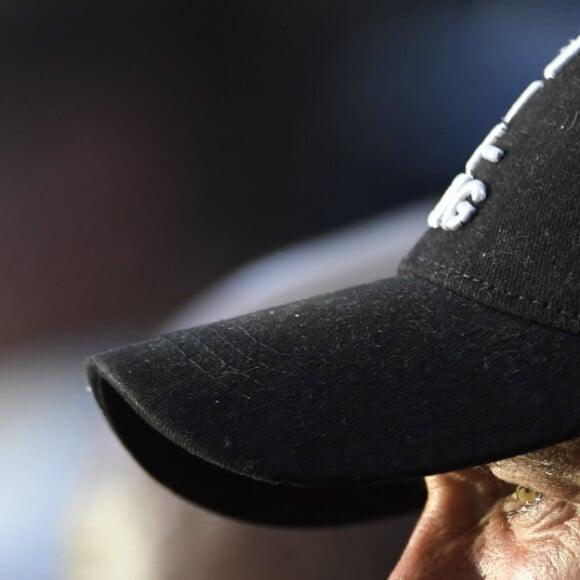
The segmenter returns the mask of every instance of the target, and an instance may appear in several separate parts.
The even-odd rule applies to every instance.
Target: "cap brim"
[[[423,496],[419,477],[498,460],[580,435],[580,339],[573,334],[543,326],[485,307],[422,279],[397,277],[221,322],[173,333],[97,355],[89,360],[89,377],[95,396],[116,433],[136,459],[158,480],[192,501],[229,515],[264,523],[291,525],[329,525],[385,516],[420,506]]]

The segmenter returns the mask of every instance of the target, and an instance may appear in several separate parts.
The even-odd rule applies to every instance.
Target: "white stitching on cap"
[[[428,217],[428,225],[433,228],[441,228],[448,231],[454,231],[460,228],[464,224],[468,222],[476,211],[476,207],[467,200],[471,200],[474,203],[480,203],[486,199],[486,190],[485,185],[482,181],[474,179],[470,174],[462,173],[455,178],[438,203]]]
[[[465,172],[471,175],[473,171],[482,159],[495,163],[499,162],[503,157],[505,152],[494,144],[495,141],[506,133],[508,129],[507,122],[501,122],[493,128],[480,145],[476,148],[474,152],[467,162],[465,168]]]
[[[504,123],[509,125],[515,116],[531,98],[534,94],[543,88],[544,82],[540,80],[538,80],[531,83],[523,92],[510,108],[506,114],[503,118]]]
[[[544,81],[538,80],[531,83],[516,100],[498,125],[493,128],[483,141],[475,150],[466,163],[465,172],[456,176],[435,207],[428,216],[428,225],[432,228],[439,228],[449,231],[455,231],[470,220],[477,213],[477,208],[474,204],[482,203],[487,197],[485,183],[473,177],[473,172],[482,160],[498,164],[505,155],[505,151],[494,143],[509,131],[510,124],[518,113],[533,96],[543,88]],[[563,69],[580,51],[580,35],[560,51],[560,52],[544,70],[544,76],[547,80],[555,78]]]
[[[561,49],[559,54],[544,68],[544,79],[552,79],[556,77],[569,62],[577,54],[580,49],[580,35],[577,38],[570,41],[569,44]]]

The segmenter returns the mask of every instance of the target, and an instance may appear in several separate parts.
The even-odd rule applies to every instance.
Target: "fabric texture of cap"
[[[486,463],[580,436],[580,151],[580,43],[574,40],[546,70],[544,81],[534,83],[487,137],[428,219],[432,227],[404,260],[397,277],[212,324],[173,333],[96,355],[89,360],[89,378],[96,398],[115,432],[141,465],[164,484],[190,500],[229,515],[264,523],[288,525],[332,525],[395,514],[421,505],[422,476]]]

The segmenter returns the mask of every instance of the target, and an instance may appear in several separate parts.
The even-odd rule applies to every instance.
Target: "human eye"
[[[559,490],[546,487],[539,489],[528,484],[522,484],[514,483],[510,491],[498,500],[498,508],[496,512],[513,531],[525,534],[555,528],[566,523],[573,518],[577,520],[579,511],[577,503],[559,492]]]
[[[473,533],[470,550],[483,577],[500,578],[580,578],[580,569],[576,554],[580,553],[580,497],[575,486],[561,484],[558,470],[538,475],[536,470],[518,463],[492,464],[478,468],[460,480],[463,485],[450,488],[454,496],[460,496],[464,511],[472,514]],[[556,567],[566,565],[566,573],[555,573]],[[457,507],[452,513],[459,513]]]
[[[537,511],[540,506],[538,504],[543,501],[544,497],[543,493],[525,485],[517,484],[514,491],[506,500],[506,514],[509,516],[528,513],[533,510]]]

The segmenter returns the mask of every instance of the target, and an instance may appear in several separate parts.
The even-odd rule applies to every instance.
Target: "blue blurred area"
[[[400,14],[386,21],[370,24],[369,29],[350,40],[344,51],[347,70],[335,77],[348,79],[348,85],[342,92],[340,116],[349,132],[341,135],[348,148],[344,153],[344,172],[349,158],[358,170],[347,183],[353,191],[363,182],[375,198],[393,198],[383,201],[383,205],[433,191],[434,186],[444,187],[491,127],[496,123],[531,80],[541,77],[543,68],[565,42],[580,33],[580,6],[574,2],[494,1],[490,2],[434,3],[412,14]]]
[[[580,5],[572,2],[542,2],[516,1],[486,2],[433,2],[416,10],[402,10],[381,18],[369,18],[367,26],[346,37],[319,80],[318,89],[310,104],[314,111],[310,125],[303,127],[303,140],[299,147],[302,156],[298,166],[310,168],[299,191],[307,191],[312,178],[321,180],[315,194],[310,191],[318,215],[325,213],[338,223],[347,216],[361,216],[443,190],[489,129],[496,124],[522,90],[533,80],[541,77],[544,65],[555,56],[562,45],[580,32]]]
[[[66,565],[64,561],[64,538],[68,532],[72,501],[76,496],[87,466],[87,455],[94,446],[93,433],[96,411],[85,389],[80,363],[87,353],[87,347],[74,344],[58,348],[51,344],[44,344],[39,347],[0,357],[0,462],[2,466],[2,477],[0,481],[0,578],[8,580],[62,580]]]

